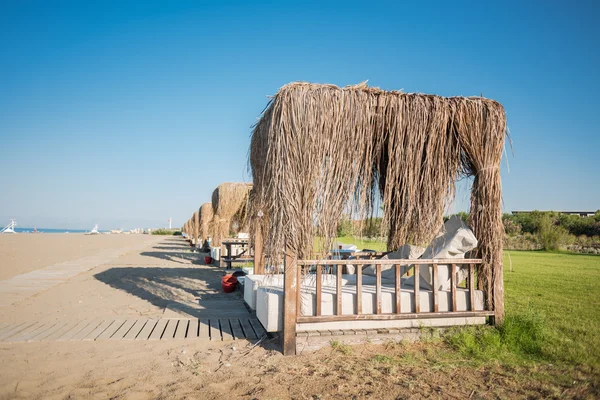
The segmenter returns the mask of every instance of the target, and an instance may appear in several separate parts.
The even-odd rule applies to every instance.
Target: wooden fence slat
[[[174,338],[175,332],[180,321],[181,320],[173,319],[169,319],[167,325],[163,334],[161,338],[161,340],[169,340]]]
[[[420,279],[419,264],[415,264],[414,267],[414,295],[415,309],[415,313],[420,313]]]
[[[186,336],[186,338],[197,338],[198,336],[199,320],[194,318],[190,320]]]
[[[403,259],[401,263],[408,265],[431,265],[432,263],[445,264],[450,264],[457,261],[454,259],[439,258],[441,259]],[[349,264],[348,260],[324,260],[297,260],[297,265],[315,265],[319,264],[324,265],[335,265],[342,264],[340,265]],[[374,263],[369,259],[363,259],[361,260],[351,260],[350,263],[357,265],[369,265]],[[482,259],[460,259],[461,264],[482,264]],[[382,265],[394,265],[398,260],[390,259],[378,259],[377,262]]]
[[[469,285],[470,305],[470,311],[475,311],[475,294],[474,289],[475,291],[474,271],[474,267],[471,263],[469,266]]]
[[[309,323],[347,321],[370,320],[397,320],[420,319],[424,319],[454,317],[485,317],[494,315],[493,311],[468,311],[464,312],[455,312],[423,313],[419,314],[415,313],[389,314],[384,314],[378,315],[374,314],[352,315],[343,315],[339,316],[335,315],[328,315],[319,317],[305,316],[298,318],[298,323]]]
[[[401,313],[401,264],[397,264],[392,267],[395,268],[395,291],[396,313],[399,314]]]
[[[316,270],[316,316],[320,316],[322,313],[322,267],[321,265],[317,265]]]
[[[338,265],[336,269],[336,315],[342,315],[342,270],[341,265]]]
[[[297,287],[296,294],[296,314],[297,316],[301,315],[301,296],[302,274],[302,270],[305,266],[297,266],[296,269],[296,275],[297,273],[296,280]]]
[[[380,264],[376,264],[376,314],[381,314],[381,306],[382,308],[381,299],[381,266]]]
[[[356,305],[357,315],[363,314],[362,313],[362,265],[357,265],[356,268]]]
[[[456,285],[457,287],[457,265],[452,263],[451,268],[451,295],[452,307],[452,311],[456,312],[457,310]]]
[[[432,282],[434,306],[434,311],[435,313],[439,312],[438,297],[438,264],[434,263],[432,267]]]

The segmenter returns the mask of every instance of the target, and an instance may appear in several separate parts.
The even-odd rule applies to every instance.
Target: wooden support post
[[[382,303],[381,298],[381,265],[377,264],[376,267],[376,314],[381,314]]]
[[[284,319],[282,340],[283,339],[282,347],[284,355],[296,355],[296,334],[297,312],[297,295],[298,289],[296,255],[291,253],[290,249],[286,247],[284,262],[284,309],[283,315]]]
[[[475,311],[475,296],[474,289],[475,291],[474,270],[474,266],[473,264],[469,264],[469,284],[470,306],[470,311]]]
[[[336,266],[336,315],[342,315],[342,265],[340,264]]]
[[[259,275],[264,275],[265,271],[265,266],[263,248],[263,243],[262,230],[259,223],[257,226],[255,233],[254,242],[254,274]]]

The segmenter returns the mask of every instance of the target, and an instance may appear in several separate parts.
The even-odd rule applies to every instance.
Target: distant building
[[[596,212],[597,211],[552,211],[560,214],[573,215],[578,215],[582,217],[587,217],[594,216]],[[512,211],[513,216],[514,215],[521,214],[527,214],[532,212],[534,211]],[[536,211],[545,212],[550,212],[548,211],[534,210]]]

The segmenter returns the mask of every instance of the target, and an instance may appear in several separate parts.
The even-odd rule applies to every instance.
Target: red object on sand
[[[225,293],[230,293],[234,291],[238,282],[237,278],[236,277],[231,275],[227,275],[222,278],[222,288]]]
[[[212,257],[210,256],[205,256],[204,259],[205,264],[207,264],[207,265],[212,263]]]

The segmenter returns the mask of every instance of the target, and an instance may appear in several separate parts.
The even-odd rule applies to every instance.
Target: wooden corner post
[[[297,297],[298,291],[297,268],[297,258],[295,253],[293,253],[286,245],[284,263],[284,291],[283,334],[282,347],[284,355],[296,355],[296,334],[297,312]]]
[[[264,275],[265,271],[264,267],[265,267],[264,255],[263,248],[263,243],[262,230],[260,224],[257,224],[254,237],[254,274],[259,275]]]

